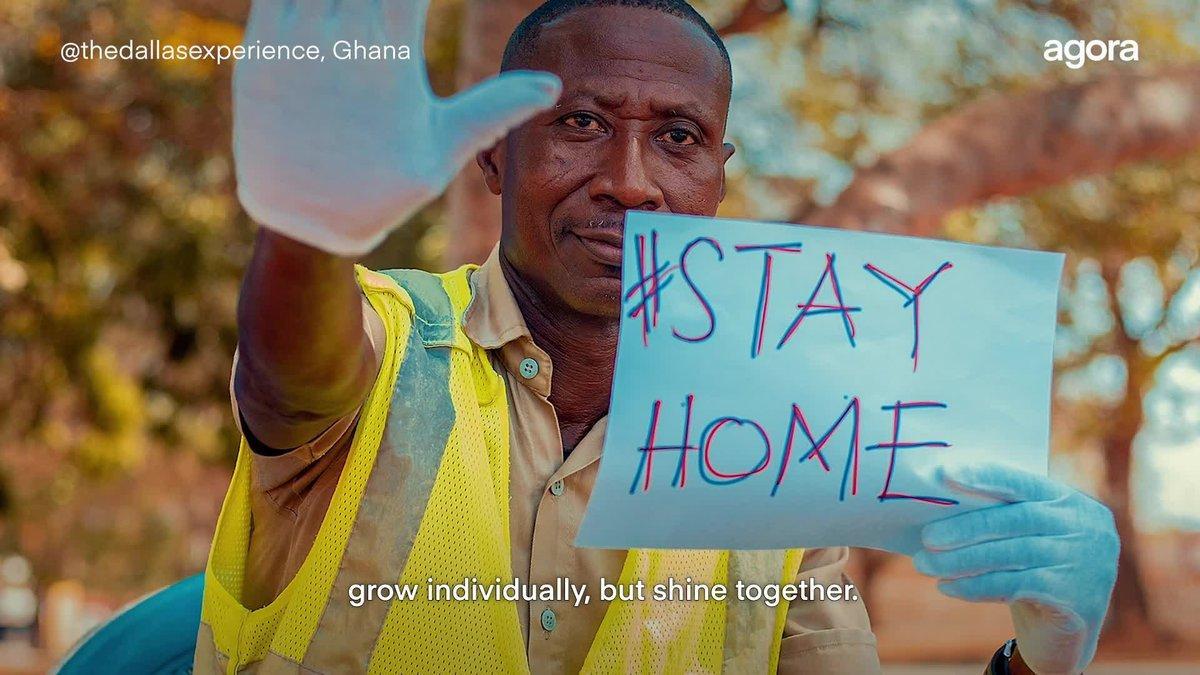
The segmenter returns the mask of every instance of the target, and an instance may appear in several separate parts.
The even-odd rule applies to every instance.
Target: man
[[[197,672],[520,671],[871,673],[880,669],[862,601],[784,604],[600,602],[599,579],[627,583],[670,576],[714,583],[735,580],[845,582],[846,549],[773,552],[607,551],[572,546],[599,464],[617,342],[623,213],[631,208],[713,216],[724,193],[724,165],[735,149],[723,141],[731,88],[729,57],[714,30],[683,0],[550,0],[532,13],[510,38],[499,77],[445,102],[431,96],[421,62],[240,62],[235,79],[235,145],[240,199],[261,228],[239,305],[240,345],[231,389],[245,441],[213,543],[196,661]],[[1091,659],[1115,572],[1116,540],[1107,510],[1077,492],[1042,478],[985,468],[946,479],[954,488],[995,496],[1001,505],[932,524],[915,563],[957,598],[1009,602],[1018,638],[993,657],[994,672],[1074,673]],[[368,272],[352,262],[440,191],[472,154],[503,207],[502,240],[485,265],[435,276],[416,271]],[[246,40],[280,44],[344,40],[409,45],[419,55],[426,1],[357,0],[288,2],[256,0]],[[464,580],[550,584],[561,577],[589,585],[591,603],[523,596],[499,601],[450,602],[425,600],[426,585]],[[405,584],[416,584],[416,600],[394,600]],[[397,584],[369,597],[364,584]]]

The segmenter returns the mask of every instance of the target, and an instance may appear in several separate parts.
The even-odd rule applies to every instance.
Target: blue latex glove
[[[1073,675],[1081,672],[1092,660],[1116,577],[1119,542],[1111,512],[1103,504],[1057,481],[1004,466],[956,466],[943,470],[942,479],[953,491],[1000,500],[1000,504],[927,524],[922,531],[923,550],[913,557],[917,571],[939,579],[939,590],[949,596],[975,602],[1006,602],[1011,611],[1019,651],[1024,662],[1039,675]]]
[[[234,151],[239,197],[247,212],[262,226],[335,254],[356,257],[377,245],[390,231],[438,195],[475,151],[488,147],[538,111],[554,106],[562,86],[557,77],[548,73],[509,71],[445,100],[431,92],[422,48],[428,0],[254,0],[244,40],[246,45],[311,45],[321,50],[324,60],[246,58],[236,64],[234,75]],[[410,46],[409,61],[339,58],[338,40],[366,45]]]

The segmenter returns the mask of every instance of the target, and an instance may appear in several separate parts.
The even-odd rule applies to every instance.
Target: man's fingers
[[[985,542],[1019,537],[1064,535],[1071,533],[1070,526],[1073,522],[1063,518],[1051,508],[1040,502],[1024,502],[990,507],[953,516],[927,524],[921,531],[922,546],[932,550],[951,550]]]
[[[333,6],[336,0],[294,0],[291,4],[290,12],[294,15],[295,19],[302,22],[320,22],[328,20],[333,11]]]
[[[1068,547],[1064,540],[1071,535],[1055,537],[1020,537],[982,543],[952,550],[922,550],[912,558],[917,570],[925,575],[947,580],[1001,571],[1016,571],[1048,566],[1070,561],[1062,560],[1064,551]]]
[[[1070,489],[1051,479],[1005,465],[991,464],[989,465],[954,465],[943,468],[941,474],[942,479],[950,488],[963,494],[986,497],[1009,502],[1040,501],[1051,501],[1070,494]]]
[[[288,6],[284,13],[282,24],[283,35],[280,37],[288,44],[316,44],[323,48],[327,47],[324,42],[333,35],[336,22],[334,8],[336,0],[288,0]]]
[[[510,129],[520,124],[539,111],[554,105],[561,91],[561,81],[550,73],[527,71],[511,71],[490,79],[439,104],[439,113],[436,119],[439,136],[449,140],[456,166],[464,162],[477,151],[495,143]]]
[[[278,35],[285,7],[285,0],[253,0],[246,27],[243,42],[248,44],[256,40],[268,40]]]
[[[1045,567],[1018,571],[1000,571],[974,576],[939,582],[938,587],[941,592],[949,596],[973,602],[1002,602],[1009,603],[1022,600],[1041,601],[1052,604],[1055,583],[1062,583],[1060,567]]]
[[[381,0],[334,0],[334,8],[333,13],[336,18],[338,33],[332,38],[351,40],[356,39],[368,41],[372,43],[384,42],[383,23]]]

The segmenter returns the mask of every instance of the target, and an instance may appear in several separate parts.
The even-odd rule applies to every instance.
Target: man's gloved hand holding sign
[[[325,54],[324,60],[282,62],[245,59],[236,65],[234,85],[234,144],[240,200],[250,215],[263,226],[320,249],[345,256],[362,255],[383,240],[387,233],[440,193],[467,159],[536,112],[553,105],[562,86],[554,75],[535,72],[509,72],[444,101],[432,93],[421,56],[427,0],[393,1],[255,0],[245,39],[245,44],[320,44]],[[414,57],[409,61],[337,60],[328,51],[336,40],[357,40],[372,44],[408,45]]]
[[[924,549],[913,557],[918,571],[939,579],[939,590],[950,596],[976,602],[1004,602],[1009,604],[1022,660],[1039,675],[1063,675],[1081,672],[1093,657],[1115,578],[1119,544],[1111,512],[1102,504],[1059,482],[1003,466],[954,467],[942,474],[946,484],[959,493],[988,496],[1005,503],[930,523],[920,533]]]

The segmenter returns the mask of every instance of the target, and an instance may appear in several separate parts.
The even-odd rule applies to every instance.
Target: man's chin
[[[620,316],[622,284],[620,277],[606,276],[579,278],[575,288],[571,290],[570,297],[563,298],[570,307],[580,314],[596,318],[616,321]]]

